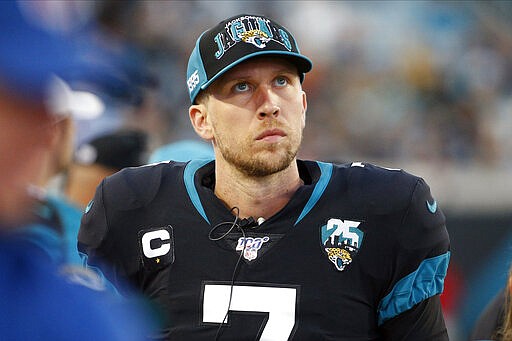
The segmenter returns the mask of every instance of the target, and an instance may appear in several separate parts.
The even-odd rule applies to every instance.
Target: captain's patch
[[[174,262],[174,243],[172,226],[167,226],[141,230],[139,233],[139,243],[141,256],[144,267],[149,270],[156,270],[168,266]]]

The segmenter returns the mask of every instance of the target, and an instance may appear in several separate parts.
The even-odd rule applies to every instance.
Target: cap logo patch
[[[270,39],[266,33],[260,30],[253,30],[242,33],[241,37],[244,42],[253,44],[255,46],[259,48],[262,48],[266,47],[266,43],[271,40]]]
[[[259,48],[265,48],[268,41],[274,41],[285,47],[289,52],[293,49],[287,33],[281,28],[275,25],[268,19],[262,17],[252,16],[241,16],[229,22],[225,25],[224,30],[216,34],[214,40],[217,44],[218,49],[215,53],[216,59],[221,59],[225,52],[240,42],[250,43]]]

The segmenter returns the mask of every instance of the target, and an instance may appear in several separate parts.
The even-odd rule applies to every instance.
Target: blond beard
[[[296,156],[302,139],[302,134],[301,134],[297,143],[292,143],[295,141],[286,144],[284,150],[278,150],[278,145],[273,145],[263,151],[254,153],[246,150],[246,148],[239,149],[231,148],[223,143],[221,139],[217,139],[217,145],[224,159],[242,173],[248,176],[255,177],[263,177],[274,174],[288,168]],[[273,154],[269,158],[268,153]]]

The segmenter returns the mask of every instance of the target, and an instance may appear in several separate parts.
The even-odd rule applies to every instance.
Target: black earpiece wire
[[[242,234],[243,240],[243,247],[238,258],[233,271],[230,283],[230,292],[229,296],[228,307],[225,315],[217,330],[214,340],[216,341],[219,339],[221,330],[228,316],[231,305],[235,280],[240,263],[244,253],[245,253],[246,243],[247,242],[246,235],[244,229],[240,226],[239,221],[239,208],[235,206],[230,211],[236,211],[235,218],[233,222],[222,222],[214,226],[210,231],[208,236],[209,240],[214,241],[218,241],[223,239],[232,232],[234,228],[238,228]],[[218,237],[212,237],[213,234],[219,227],[231,224],[230,228],[224,233]]]

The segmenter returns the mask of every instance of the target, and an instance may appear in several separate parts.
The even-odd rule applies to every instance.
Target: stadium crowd
[[[314,71],[307,77],[305,86],[308,90],[310,130],[306,133],[303,154],[330,160],[375,159],[398,163],[413,160],[453,164],[483,163],[498,167],[511,168],[512,137],[508,132],[512,126],[511,106],[512,70],[510,23],[512,5],[501,1],[472,2],[330,1],[260,1],[244,2],[222,1],[172,1],[168,2],[136,2],[129,6],[106,2],[102,8],[105,23],[141,48],[146,59],[160,80],[159,102],[162,106],[162,115],[169,126],[156,133],[167,134],[164,139],[175,139],[192,136],[186,115],[186,95],[182,80],[191,43],[205,22],[215,23],[222,15],[243,11],[268,13],[305,38],[301,50],[315,61]]]

